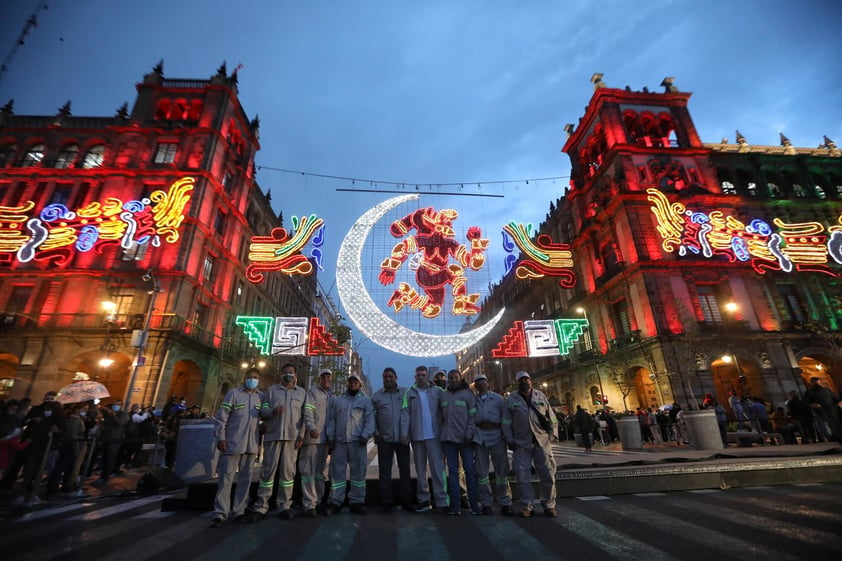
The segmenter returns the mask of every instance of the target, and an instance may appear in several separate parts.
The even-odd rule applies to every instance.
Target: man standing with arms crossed
[[[491,464],[494,469],[497,500],[500,505],[503,515],[513,516],[512,499],[508,476],[510,469],[506,444],[502,428],[502,423],[506,407],[504,397],[489,390],[487,377],[481,373],[474,379],[474,387],[477,393],[476,402],[477,411],[475,422],[477,428],[475,437],[476,447],[476,469],[478,480],[479,499],[483,516],[492,514],[493,498],[489,476]]]
[[[372,398],[375,417],[375,442],[378,448],[380,503],[380,512],[390,512],[394,505],[392,486],[392,473],[393,457],[397,459],[399,474],[399,504],[406,509],[410,507],[411,497],[410,451],[409,445],[400,442],[400,423],[403,394],[405,389],[398,387],[396,371],[388,366],[382,373],[383,388],[375,392]]]
[[[448,497],[445,489],[444,476],[444,465],[440,440],[441,432],[441,417],[439,409],[439,403],[442,390],[438,387],[430,384],[428,369],[424,366],[417,366],[415,373],[415,384],[404,392],[401,413],[401,442],[405,444],[411,443],[417,477],[417,502],[416,512],[426,512],[431,510],[431,497],[427,479],[427,467],[429,463],[433,491],[437,508],[444,509],[448,504]]]
[[[244,385],[228,392],[215,417],[217,447],[220,452],[218,464],[218,487],[214,503],[214,514],[210,524],[211,529],[222,525],[232,515],[236,523],[244,520],[243,512],[246,508],[254,465],[259,446],[258,439],[259,416],[264,396],[257,389],[260,371],[253,368],[245,373]],[[238,471],[236,493],[233,506],[231,502],[231,488]]]
[[[279,469],[279,487],[277,491],[276,502],[281,520],[290,520],[294,517],[291,508],[297,453],[303,442],[303,426],[302,419],[306,395],[305,390],[296,385],[297,377],[295,366],[291,364],[285,364],[281,370],[281,383],[271,386],[267,391],[260,415],[265,423],[263,468],[261,474],[256,499],[246,517],[246,522],[254,522],[262,519],[267,511],[276,473]]]
[[[346,474],[350,466],[350,489],[348,497],[352,514],[366,514],[365,500],[366,494],[367,444],[375,430],[374,415],[371,399],[361,392],[361,382],[356,374],[352,373],[348,375],[346,392],[332,400],[328,412],[326,430],[331,449],[330,475],[331,483],[331,492],[326,515],[338,514],[346,496]]]
[[[557,517],[555,506],[555,482],[556,464],[552,453],[551,442],[556,432],[556,418],[545,395],[540,391],[533,388],[530,375],[523,370],[516,374],[518,390],[509,395],[503,421],[503,428],[508,446],[513,450],[513,464],[523,509],[520,516],[527,518],[532,516],[534,497],[531,468],[533,464],[540,481],[541,494],[540,501],[546,517]]]
[[[304,410],[303,421],[305,429],[303,447],[299,450],[298,463],[298,468],[301,479],[303,517],[313,518],[317,516],[321,501],[324,496],[326,463],[329,446],[325,429],[328,407],[333,398],[332,381],[332,372],[328,369],[321,369],[317,382],[308,389]]]

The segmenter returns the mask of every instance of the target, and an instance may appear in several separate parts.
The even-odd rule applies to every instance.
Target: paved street
[[[842,483],[802,485],[611,496],[590,496],[561,499],[556,520],[539,516],[529,519],[486,516],[445,517],[437,514],[418,514],[401,511],[386,516],[372,511],[366,516],[353,516],[346,511],[335,517],[282,522],[273,516],[253,525],[228,524],[218,529],[208,529],[209,513],[160,512],[161,496],[125,501],[110,499],[76,503],[32,512],[17,520],[4,522],[0,531],[4,560],[73,559],[129,559],[139,561],[150,559],[283,559],[308,561],[354,559],[438,560],[477,559],[488,561],[531,558],[546,561],[566,559],[706,560],[834,560],[842,557]]]

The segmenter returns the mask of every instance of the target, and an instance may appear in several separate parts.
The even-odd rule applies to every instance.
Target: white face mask
[[[44,416],[46,417],[50,417],[53,413],[53,411],[51,410],[45,410],[44,412]]]

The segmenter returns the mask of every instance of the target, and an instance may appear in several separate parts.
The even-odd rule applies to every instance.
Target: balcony
[[[613,351],[614,350],[623,349],[640,341],[640,330],[635,330],[621,335],[614,339],[610,340],[609,349]]]

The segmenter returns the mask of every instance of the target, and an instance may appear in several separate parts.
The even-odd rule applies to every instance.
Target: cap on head
[[[332,377],[332,372],[330,369],[324,368],[319,371],[319,377],[323,376],[324,375],[331,375]]]
[[[486,375],[482,374],[477,375],[474,380],[476,382],[482,381],[486,381],[486,383],[488,379]]]
[[[529,373],[525,371],[519,371],[516,375],[516,382],[525,377],[528,378],[532,379]]]
[[[359,376],[356,374],[352,373],[350,374],[349,374],[347,379],[350,381],[351,380],[356,380],[359,382],[361,382],[361,380]]]

